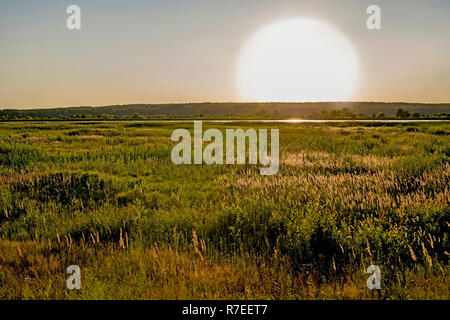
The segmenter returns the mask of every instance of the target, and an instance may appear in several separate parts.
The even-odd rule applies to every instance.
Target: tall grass
[[[256,298],[260,299],[329,298],[375,298],[365,286],[365,268],[372,263],[382,268],[383,288],[377,298],[449,298],[450,156],[449,125],[445,123],[400,124],[251,124],[256,128],[280,128],[280,172],[273,176],[260,176],[256,166],[199,165],[175,166],[170,159],[172,129],[182,125],[171,123],[98,122],[90,124],[74,123],[28,124],[0,123],[0,297],[7,298]],[[83,288],[79,293],[65,290],[65,268],[71,264],[79,264],[83,273]],[[249,123],[215,124],[218,128],[249,127]],[[192,129],[192,124],[182,123],[183,127]]]

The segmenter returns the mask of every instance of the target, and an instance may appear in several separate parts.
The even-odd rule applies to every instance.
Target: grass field
[[[173,165],[169,155],[175,143],[170,140],[172,130],[181,127],[192,129],[193,123],[133,122],[106,122],[28,122],[0,123],[0,299],[362,299],[450,299],[450,207],[450,126],[448,122],[424,123],[308,123],[302,124],[238,123],[204,123],[204,128],[280,128],[280,171],[274,176],[261,176],[257,165]],[[372,264],[381,266],[382,290],[367,290],[365,269]],[[73,263],[81,267],[82,290],[66,289],[66,268]]]

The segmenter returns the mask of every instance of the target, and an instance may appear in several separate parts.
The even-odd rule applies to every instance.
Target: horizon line
[[[201,102],[176,102],[154,103],[147,103],[143,102],[139,103],[114,104],[100,105],[89,105],[67,106],[32,107],[14,108],[8,108],[0,107],[0,111],[11,110],[39,110],[56,109],[79,108],[91,108],[114,107],[123,107],[137,105],[159,106],[176,105],[203,104],[334,104],[359,104],[363,103],[370,104],[376,103],[381,104],[411,104],[434,105],[443,105],[450,104],[450,102],[421,102],[399,101],[321,101],[287,102],[281,102],[273,101],[269,102],[253,101],[248,101],[244,102],[240,101],[205,101]]]

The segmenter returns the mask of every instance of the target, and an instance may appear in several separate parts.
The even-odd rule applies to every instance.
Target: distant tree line
[[[176,104],[155,104],[121,105],[97,107],[71,107],[47,109],[8,109],[0,110],[0,120],[28,120],[49,119],[53,120],[90,119],[158,119],[186,117],[247,117],[270,118],[303,117],[312,118],[410,118],[449,118],[450,112],[450,104],[389,103],[371,102],[331,102],[329,103],[198,103]]]
[[[320,113],[321,114],[315,113],[309,116],[309,118],[353,118],[351,119],[358,118],[382,118],[380,119],[386,118],[385,112],[373,113],[369,115],[362,113],[355,113],[347,108],[341,108],[343,109],[328,111],[325,110]],[[395,114],[395,118],[413,118],[417,119],[422,118],[450,118],[450,113],[441,113],[426,115],[418,112],[410,113],[408,110],[398,109]]]

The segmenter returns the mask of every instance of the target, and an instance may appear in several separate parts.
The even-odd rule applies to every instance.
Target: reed
[[[446,123],[394,124],[352,124],[348,123],[310,124],[251,124],[255,128],[280,128],[280,170],[275,176],[261,176],[257,167],[250,165],[174,165],[170,159],[172,129],[180,125],[168,123],[150,124],[129,122],[66,123],[0,123],[0,297],[6,299],[26,298],[37,299],[137,298],[152,299],[300,299],[373,299],[365,284],[365,268],[371,264],[380,265],[383,276],[382,299],[449,299],[450,143],[448,136],[450,126]],[[71,293],[65,289],[65,268],[71,264],[80,265],[83,273],[83,290]],[[220,129],[249,127],[249,123],[215,124]],[[192,130],[192,124],[187,123],[186,128]]]

